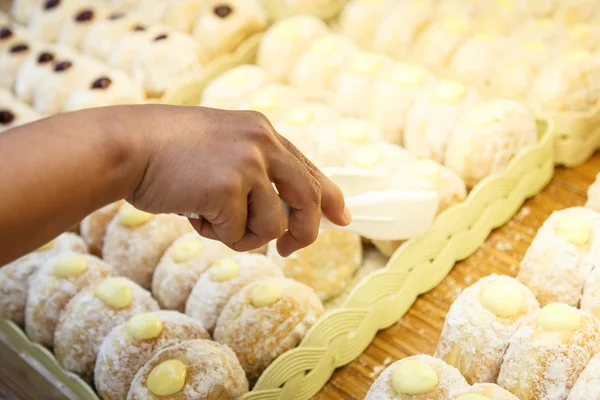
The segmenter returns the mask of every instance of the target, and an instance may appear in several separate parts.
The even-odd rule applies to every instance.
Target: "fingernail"
[[[352,215],[348,207],[346,205],[344,208],[343,214],[343,218],[346,225],[350,224],[352,221]]]

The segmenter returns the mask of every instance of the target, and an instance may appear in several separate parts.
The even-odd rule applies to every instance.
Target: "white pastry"
[[[57,34],[56,41],[58,43],[75,49],[79,48],[80,43],[85,34],[94,23],[106,17],[109,12],[109,7],[102,1],[84,2],[79,6],[73,9],[67,19],[64,20]]]
[[[597,400],[600,396],[600,354],[596,354],[589,362],[583,371],[582,371],[570,392],[566,400]]]
[[[202,100],[200,104],[202,106],[225,109],[235,109],[255,91],[271,82],[271,78],[267,74],[261,67],[251,64],[245,64],[229,69],[208,84],[202,92]]]
[[[344,8],[340,17],[340,29],[343,34],[349,37],[359,45],[364,48],[370,49],[377,30],[382,18],[385,14],[395,2],[391,0],[351,0]]]
[[[248,97],[247,101],[244,101],[236,108],[240,110],[252,110],[260,112],[266,116],[271,121],[275,121],[285,112],[298,104],[302,101],[302,97],[300,91],[292,86],[274,83],[262,87],[255,91]]]
[[[0,49],[0,88],[7,89],[11,89],[14,87],[15,77],[18,70],[28,56],[35,52],[40,43],[36,41],[29,40],[25,38],[20,37],[15,40],[13,40],[4,48]]]
[[[191,33],[193,29],[194,25],[200,14],[201,8],[205,1],[189,0],[171,0],[165,2],[167,5],[162,16],[162,23],[175,29],[187,33]]]
[[[71,17],[82,4],[79,0],[45,0],[36,6],[33,10],[28,22],[28,29],[31,34],[38,39],[50,42],[54,42],[56,39],[63,23]],[[87,0],[82,2],[89,4]]]
[[[600,318],[600,269],[596,267],[596,263],[592,271],[586,278],[583,288],[580,304],[580,309],[588,312],[597,318]]]
[[[594,0],[572,0],[568,2],[561,2],[554,15],[557,20],[568,26],[571,26],[580,23],[594,22],[594,20],[597,9],[597,5]]]
[[[132,70],[133,60],[139,48],[146,44],[150,40],[156,36],[162,28],[161,26],[148,26],[145,24],[136,24],[121,34],[111,46],[110,50],[107,55],[106,62],[111,66],[119,69],[131,74]]]
[[[520,399],[508,391],[493,383],[476,383],[468,389],[459,393],[453,400],[518,400]]]
[[[447,66],[451,60],[456,50],[466,39],[470,32],[470,25],[468,20],[462,17],[444,17],[432,21],[424,30],[415,41],[411,53],[412,57],[428,66],[436,68],[443,68]]]
[[[83,53],[101,60],[107,60],[112,49],[115,44],[126,32],[134,29],[139,26],[145,26],[142,20],[138,18],[129,17],[122,13],[113,12],[105,18],[95,22],[87,31],[81,40],[80,48]]]
[[[460,78],[473,83],[481,85],[486,85],[490,83],[490,77],[493,67],[497,61],[499,42],[502,40],[492,35],[485,34],[481,34],[469,38],[458,47],[449,64],[450,69]]]
[[[600,27],[593,24],[581,24],[575,24],[569,27],[567,36],[561,42],[562,47],[567,50],[574,49],[584,49],[589,51],[595,53],[600,49]]]
[[[13,19],[18,23],[22,25],[27,25],[29,21],[34,10],[42,6],[43,0],[13,0],[10,12]]]

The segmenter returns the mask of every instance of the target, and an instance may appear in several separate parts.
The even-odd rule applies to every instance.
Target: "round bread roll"
[[[101,256],[104,242],[104,238],[106,234],[107,226],[117,214],[120,208],[125,203],[124,199],[105,206],[95,211],[84,218],[80,225],[81,235],[87,244],[90,252],[95,255]]]
[[[449,67],[459,78],[480,85],[490,85],[490,76],[498,57],[499,49],[502,40],[493,35],[487,34],[479,34],[468,39],[459,46],[453,56],[450,62]]]
[[[81,4],[80,0],[45,0],[35,7],[30,15],[28,23],[28,31],[35,37],[48,42],[55,42],[62,25],[70,18]]]
[[[174,400],[209,400],[214,399],[233,400],[241,398],[248,390],[248,382],[240,365],[234,353],[227,347],[211,341],[201,340],[190,340],[165,348],[154,355],[136,374],[128,393],[127,400],[142,400],[154,398],[167,397]]]
[[[154,272],[152,282],[152,292],[163,308],[172,309],[183,312],[189,295],[198,279],[215,261],[229,257],[236,253],[220,242],[204,238],[195,232],[190,232],[175,240],[163,255]]]
[[[380,127],[383,132],[383,140],[402,145],[408,112],[417,99],[424,91],[429,90],[436,82],[435,76],[430,72],[420,66],[404,63],[396,63],[389,73],[381,75],[374,84],[367,107],[366,119]]]
[[[351,280],[362,263],[363,252],[361,239],[359,235],[349,232],[330,230],[321,230],[315,242],[305,248],[298,251],[286,258],[281,257],[277,251],[275,242],[270,243],[267,254],[283,271],[286,277],[294,279],[312,288],[320,299],[324,302],[341,293]]]
[[[43,264],[31,278],[28,293],[25,311],[25,330],[31,340],[50,348],[53,346],[54,333],[60,314],[70,300],[81,290],[90,285],[95,285],[107,277],[115,275],[114,269],[98,258],[93,256],[68,251],[60,253]]]
[[[200,339],[211,339],[201,323],[185,315],[175,311],[155,311],[135,315],[126,322],[119,325],[112,329],[100,347],[95,365],[94,374],[95,387],[102,400],[120,400],[126,398],[132,381],[137,371],[159,351],[165,348],[187,340]]]
[[[378,28],[380,26],[382,18],[397,2],[390,0],[379,0],[375,1],[367,0],[350,0],[341,13],[339,22],[341,31],[344,35],[349,37],[362,48],[371,48]]]
[[[581,207],[574,207],[555,212],[546,220],[535,236],[521,263],[518,279],[533,291],[541,306],[556,302],[562,302],[572,306],[577,306],[580,301],[585,282],[593,268],[598,264],[597,248],[600,244],[600,215],[592,210]]]
[[[273,360],[286,351],[295,347],[323,313],[323,306],[312,289],[292,279],[280,278],[267,278],[250,283],[229,300],[218,320],[214,333],[215,340],[229,346],[236,354],[250,382],[254,382]]]
[[[328,28],[326,24],[318,18],[310,16],[296,16],[285,19],[276,22],[267,30],[262,39],[257,54],[257,65],[263,68],[274,81],[280,81],[285,82],[288,78],[299,57],[308,49],[314,40],[328,33]]]
[[[438,400],[454,399],[454,396],[462,391],[467,390],[469,386],[458,370],[438,359],[425,355],[417,355],[397,361],[384,370],[370,388],[365,400],[415,400],[419,399]]]
[[[10,90],[14,87],[15,80],[17,72],[26,59],[38,49],[40,43],[20,36],[15,40],[10,41],[6,48],[0,50],[0,88]]]
[[[585,207],[593,210],[600,213],[600,173],[598,173],[593,183],[589,187],[587,192],[588,198]]]
[[[571,390],[566,400],[597,400],[600,396],[600,354],[593,357],[579,376],[575,384]]]
[[[80,48],[83,53],[101,60],[108,60],[109,56],[115,44],[123,35],[139,26],[145,26],[144,22],[139,18],[132,16],[127,16],[120,12],[113,12],[106,17],[94,23],[87,31],[81,40],[80,44]]]
[[[415,41],[412,50],[412,56],[427,66],[434,68],[444,68],[448,66],[456,50],[467,38],[470,33],[470,29],[471,25],[465,17],[452,16],[432,20]]]
[[[0,268],[0,319],[8,319],[22,326],[24,325],[26,301],[29,287],[30,277],[38,270],[40,266],[59,253],[66,251],[71,251],[85,253],[86,249],[84,241],[77,235],[70,233],[64,233],[35,251],[24,256]]]
[[[17,126],[37,120],[42,117],[34,111],[31,107],[15,99],[6,102],[4,99],[0,99],[0,133]]]
[[[343,67],[358,51],[357,46],[348,38],[339,34],[329,33],[313,41],[309,48],[299,58],[292,70],[289,80],[291,84],[300,89],[303,95],[308,99],[321,100],[328,100],[331,96],[330,91],[334,77],[340,72]]]
[[[60,365],[67,370],[76,373],[88,382],[92,382],[96,358],[101,344],[104,339],[115,326],[123,323],[133,316],[139,313],[158,310],[158,305],[149,293],[134,282],[126,278],[120,277],[110,277],[95,285],[81,291],[71,299],[61,314],[54,335],[54,353]]]
[[[195,231],[186,218],[171,214],[165,214],[155,215],[138,210],[128,203],[123,203],[117,214],[108,226],[104,241],[103,254],[105,261],[111,265],[122,275],[131,279],[145,288],[150,289],[153,272],[166,249],[178,238],[186,233]]]
[[[56,43],[67,46],[75,49],[79,48],[80,43],[87,30],[97,21],[106,17],[109,13],[109,7],[105,2],[87,1],[83,1],[79,6],[72,9],[67,17],[63,22],[57,33]]]
[[[461,177],[469,188],[473,187],[480,181],[489,175],[503,171],[514,156],[526,148],[537,143],[537,128],[534,115],[523,105],[514,101],[503,99],[493,99],[471,107],[459,117],[451,132],[447,145],[444,163]]]
[[[196,21],[193,30],[193,35],[199,45],[207,55],[210,60],[222,55],[234,52],[246,39],[257,33],[264,31],[268,25],[268,20],[261,3],[257,0],[209,0],[203,2],[199,17]]]
[[[518,400],[518,397],[517,397],[508,391],[493,383],[477,383],[467,390],[463,391],[456,397],[452,400]]]
[[[260,88],[269,84],[271,80],[267,74],[261,67],[250,64],[244,64],[228,70],[215,79],[210,82],[202,92],[202,100],[200,105],[208,107],[226,109],[236,109],[240,103],[248,100],[251,94]]]
[[[147,23],[141,23],[132,25],[117,38],[115,40],[106,56],[105,61],[111,66],[130,74],[132,73],[132,67],[134,58],[139,48],[143,47],[148,41],[155,37],[161,31],[162,27],[158,25],[148,26]]]
[[[413,105],[408,113],[404,133],[404,144],[406,149],[420,158],[427,158],[442,163],[446,154],[446,149],[451,136],[453,127],[463,112],[471,105],[478,101],[479,96],[473,88],[468,87],[457,81],[451,80],[441,80],[426,94],[420,97]]]
[[[510,338],[518,328],[521,323],[539,310],[539,305],[532,292],[514,278],[492,274],[464,290],[452,305],[446,317],[436,355],[447,363],[456,367],[470,384],[479,383],[492,383],[496,382]]]
[[[499,375],[498,384],[521,399],[565,399],[580,374],[593,356],[600,348],[600,333],[598,323],[591,315],[562,303],[550,303],[540,310],[536,316],[520,327],[510,340]]]
[[[238,108],[240,110],[252,110],[260,112],[266,116],[271,121],[275,121],[279,119],[282,114],[298,104],[302,101],[302,97],[300,91],[292,86],[275,83],[271,83],[264,86],[255,91],[248,97],[247,101],[242,101]]]
[[[246,285],[260,279],[270,277],[284,277],[281,269],[272,261],[263,255],[257,254],[236,254],[229,257],[218,260],[199,278],[193,288],[185,306],[186,314],[201,322],[208,332],[213,332],[220,314],[230,299]]]

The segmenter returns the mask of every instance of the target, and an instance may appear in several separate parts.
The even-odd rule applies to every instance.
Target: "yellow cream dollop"
[[[166,396],[175,394],[182,390],[185,384],[187,372],[187,366],[181,361],[173,359],[165,361],[155,367],[150,373],[146,383],[148,388],[151,393],[157,396]]]

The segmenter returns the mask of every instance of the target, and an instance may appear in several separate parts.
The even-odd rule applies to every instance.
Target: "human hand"
[[[198,107],[157,106],[127,107],[122,119],[124,129],[144,132],[132,149],[143,149],[145,168],[142,178],[128,200],[138,208],[152,213],[197,213],[202,218],[190,220],[195,229],[204,237],[220,241],[236,251],[246,251],[260,247],[277,238],[277,249],[283,257],[312,243],[317,237],[322,210],[331,222],[340,225],[350,224],[351,217],[345,206],[343,196],[339,188],[311,163],[295,146],[278,134],[262,114],[251,111],[228,111]],[[288,221],[281,205],[281,199],[290,206],[291,212]]]

